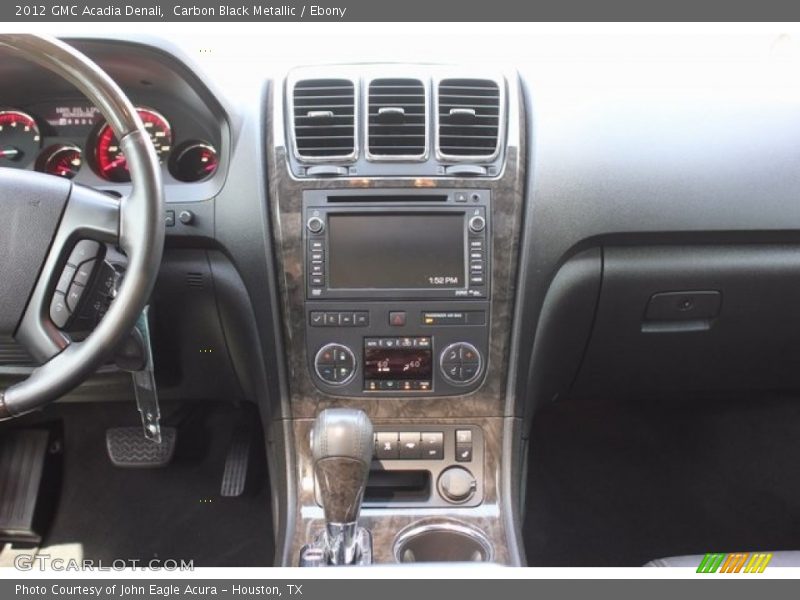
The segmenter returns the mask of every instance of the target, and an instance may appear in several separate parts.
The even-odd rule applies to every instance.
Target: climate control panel
[[[478,388],[486,375],[486,360],[488,345],[488,306],[473,302],[444,307],[427,302],[351,304],[324,302],[324,309],[319,309],[312,303],[307,308],[306,338],[310,372],[315,385],[321,390],[332,395],[381,398],[391,396],[459,396]]]

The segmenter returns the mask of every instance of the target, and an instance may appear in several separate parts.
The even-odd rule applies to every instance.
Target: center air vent
[[[408,159],[422,159],[427,155],[426,96],[425,86],[419,79],[375,79],[369,84],[368,101],[367,152],[369,158]]]
[[[499,134],[501,122],[501,96],[499,84],[493,80],[479,79],[446,79],[439,82],[437,101],[438,129],[437,148],[441,157],[459,160],[492,160],[499,150]]]
[[[353,81],[344,79],[314,79],[300,81],[295,84],[293,92],[293,110],[295,147],[298,158],[315,161],[353,159],[356,153],[355,142],[356,105],[355,100],[355,86]]]

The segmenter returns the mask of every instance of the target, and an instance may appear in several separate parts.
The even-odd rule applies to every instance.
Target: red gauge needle
[[[126,164],[126,158],[123,156],[117,158],[103,167],[104,172],[116,167],[122,164]]]
[[[0,149],[0,158],[14,158],[19,154],[19,150],[16,148],[6,148],[4,149]]]

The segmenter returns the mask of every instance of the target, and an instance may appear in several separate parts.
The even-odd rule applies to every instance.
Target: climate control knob
[[[440,356],[440,368],[445,379],[452,384],[457,385],[467,385],[472,383],[477,380],[481,373],[482,367],[482,358],[479,351],[471,344],[464,342],[457,342],[446,347],[442,352]]]
[[[330,343],[320,348],[315,356],[314,367],[317,376],[324,382],[329,385],[339,386],[347,384],[353,379],[356,369],[356,361],[354,353],[345,345],[334,343]]]

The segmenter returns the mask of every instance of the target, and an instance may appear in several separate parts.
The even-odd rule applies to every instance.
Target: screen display
[[[406,348],[365,348],[364,374],[365,380],[430,380],[432,376],[432,351],[428,349]]]
[[[329,288],[334,289],[428,289],[465,287],[464,213],[430,213],[330,214],[328,220],[329,242]]]

